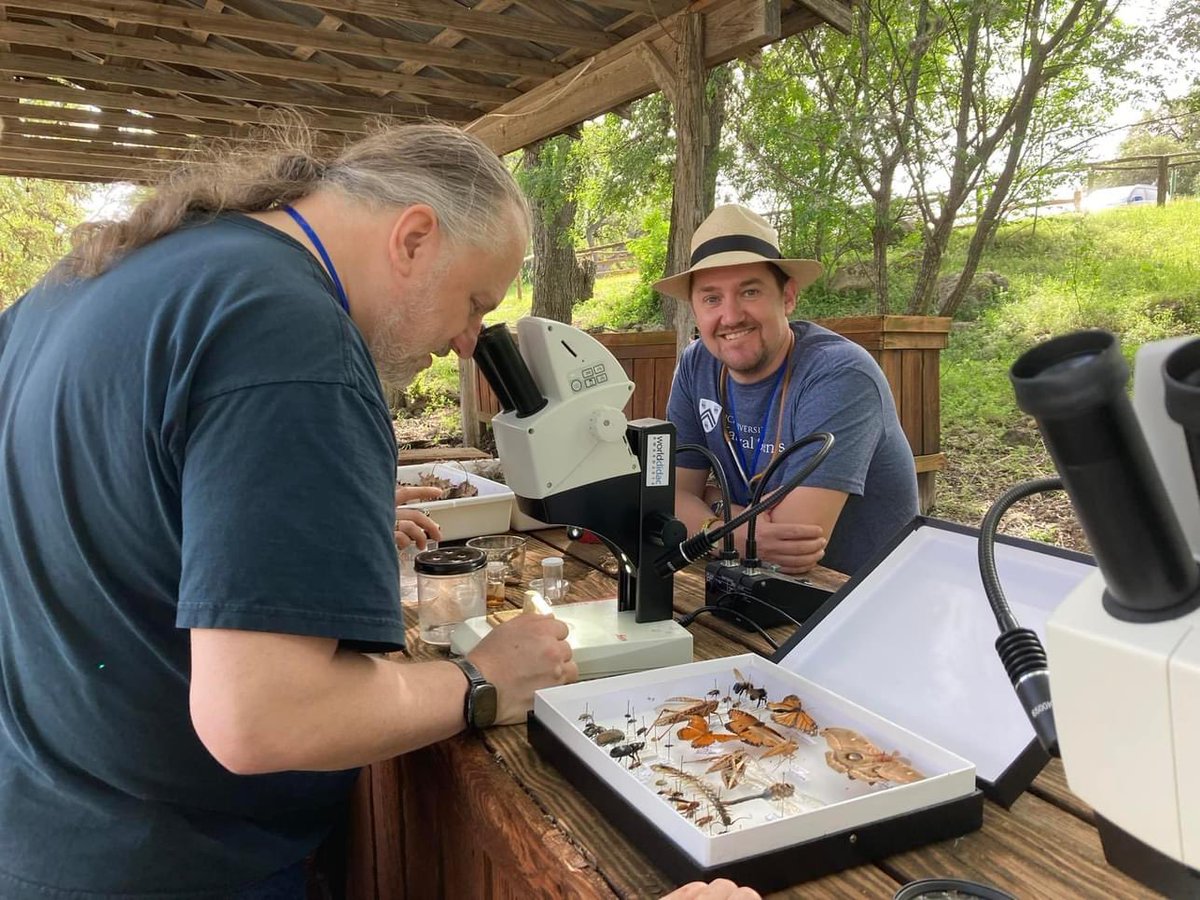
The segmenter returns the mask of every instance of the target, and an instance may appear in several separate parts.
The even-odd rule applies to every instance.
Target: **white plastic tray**
[[[404,482],[416,484],[422,474],[431,473],[456,485],[467,479],[479,489],[476,496],[446,500],[407,504],[429,515],[440,527],[443,541],[458,540],[487,534],[502,533],[509,529],[515,494],[506,485],[469,473],[453,465],[437,463],[397,467],[397,483]]]
[[[748,654],[541,690],[535,695],[534,715],[561,743],[700,867],[708,868],[808,842],[829,835],[974,794],[975,768],[967,761],[812,682],[755,655]],[[820,727],[852,728],[886,753],[897,752],[926,777],[909,784],[865,783],[831,768],[825,756],[830,746],[820,732],[813,737],[773,722],[768,708],[737,689],[735,668],[773,703],[795,693]],[[697,748],[677,734],[686,721],[656,728],[652,724],[672,697],[718,700],[719,708],[706,718],[711,731],[728,733],[729,707],[733,702],[797,744],[794,753],[762,759],[765,750],[735,740]],[[731,787],[724,786],[719,775],[703,775],[712,759],[735,750],[746,750],[752,758],[744,777]],[[727,815],[661,766],[665,765],[709,779]],[[621,740],[601,745],[583,730],[590,723],[623,731]],[[781,783],[793,785],[789,798],[735,801]],[[612,750],[642,741],[636,766],[632,757]],[[690,816],[682,811],[690,800],[699,800]],[[677,790],[684,799],[671,799]]]

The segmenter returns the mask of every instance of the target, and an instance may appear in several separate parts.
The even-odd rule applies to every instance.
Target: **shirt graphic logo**
[[[719,425],[722,408],[720,404],[712,400],[701,398],[698,405],[700,419],[703,429],[706,434],[710,432]]]

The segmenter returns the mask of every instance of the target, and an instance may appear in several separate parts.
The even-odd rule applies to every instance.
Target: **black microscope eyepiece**
[[[1133,621],[1153,621],[1177,617],[1200,605],[1200,569],[1191,553],[1126,392],[1129,370],[1114,334],[1091,329],[1054,338],[1029,350],[1014,363],[1010,373],[1019,407],[1035,418],[1106,582],[1105,608],[1117,618]]]

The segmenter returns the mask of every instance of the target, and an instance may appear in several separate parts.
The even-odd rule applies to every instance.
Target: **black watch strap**
[[[468,679],[468,686],[464,701],[463,718],[469,728],[486,728],[495,722],[497,704],[495,687],[487,680],[476,666],[465,658],[456,657],[449,660],[457,665]]]

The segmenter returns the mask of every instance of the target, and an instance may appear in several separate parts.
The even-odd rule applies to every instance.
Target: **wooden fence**
[[[940,351],[947,345],[951,319],[942,317],[902,316],[862,316],[815,320],[820,324],[863,346],[880,365],[892,391],[901,425],[913,453],[917,474],[921,511],[926,512],[934,502],[936,472],[944,467],[945,458],[940,449]],[[593,335],[612,352],[636,387],[625,412],[628,418],[666,417],[666,406],[675,367],[675,335],[672,331],[600,333]],[[465,445],[479,446],[481,425],[500,411],[500,404],[482,374],[470,359],[460,365],[460,381]]]

